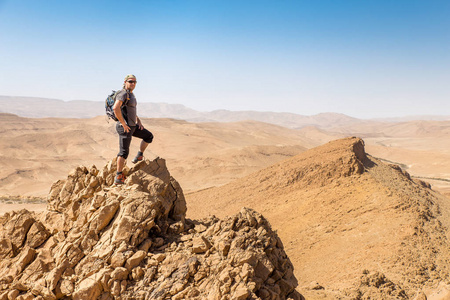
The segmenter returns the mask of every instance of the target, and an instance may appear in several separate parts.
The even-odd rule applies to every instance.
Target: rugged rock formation
[[[79,167],[69,174],[68,178],[54,183],[49,194],[47,211],[39,215],[24,210],[7,214],[0,218],[0,299],[232,299],[299,299],[303,297],[295,291],[297,281],[293,274],[293,266],[284,251],[282,243],[263,216],[253,210],[244,208],[235,216],[220,220],[213,217],[199,221],[185,220],[186,204],[181,187],[170,175],[163,159],[144,161],[129,169],[126,184],[121,187],[112,187],[115,171],[115,160],[102,169]]]
[[[187,194],[190,210],[188,216],[196,219],[212,213],[219,217],[236,213],[244,205],[259,211],[268,219],[286,245],[286,251],[294,265],[302,294],[308,299],[413,299],[419,290],[429,296],[442,283],[447,285],[450,272],[450,203],[448,199],[431,189],[429,184],[414,179],[398,166],[386,164],[365,152],[363,140],[354,137],[334,141],[305,152],[223,186]]]

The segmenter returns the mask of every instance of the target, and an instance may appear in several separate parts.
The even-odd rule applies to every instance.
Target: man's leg
[[[148,143],[143,140],[142,139],[140,146],[140,151],[143,153],[149,144],[150,143]]]
[[[115,184],[123,184],[125,179],[124,174],[123,176],[122,172],[126,164],[126,160],[128,156],[129,152],[129,149],[132,137],[133,131],[134,128],[131,128],[130,132],[124,132],[123,128],[120,124],[116,124],[116,129],[119,135],[119,140],[120,150],[117,156],[117,173],[115,179]]]
[[[153,134],[149,131],[146,129],[142,129],[136,128],[135,133],[134,131],[133,136],[137,137],[142,139],[140,146],[140,150],[132,161],[134,163],[136,163],[143,160],[143,154],[150,142],[151,143],[153,139]]]
[[[121,173],[123,170],[126,164],[126,159],[120,156],[118,156],[117,159],[117,172]]]

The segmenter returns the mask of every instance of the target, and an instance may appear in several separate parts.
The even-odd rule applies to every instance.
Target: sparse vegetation
[[[381,158],[377,157],[375,157],[376,159],[386,163],[395,164],[399,166],[404,170],[405,170],[410,168],[406,165],[401,163],[396,162]]]
[[[418,179],[433,180],[439,181],[450,182],[450,179],[441,178],[431,177],[414,176],[413,176],[411,177]]]
[[[45,203],[46,199],[42,197],[28,196],[0,196],[0,204],[24,204],[28,203],[35,204]]]

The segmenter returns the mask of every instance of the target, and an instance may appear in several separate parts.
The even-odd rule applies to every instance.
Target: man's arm
[[[117,118],[122,125],[124,129],[125,132],[129,132],[130,130],[130,128],[126,123],[123,117],[121,109],[123,102],[119,100],[116,100],[114,106],[113,105],[113,110]]]

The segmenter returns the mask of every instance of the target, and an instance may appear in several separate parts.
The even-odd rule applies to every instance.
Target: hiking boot
[[[126,177],[122,174],[117,174],[115,178],[114,184],[115,183],[116,185],[120,185],[124,184],[125,178]]]
[[[138,152],[138,153],[134,159],[133,157],[132,163],[136,164],[138,162],[143,160],[143,153],[139,151]]]

